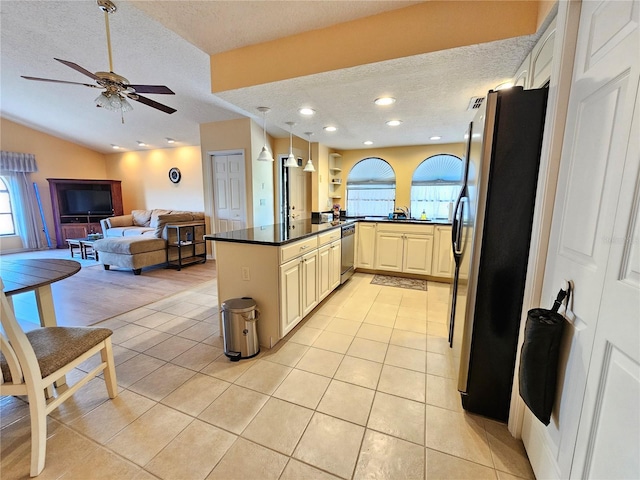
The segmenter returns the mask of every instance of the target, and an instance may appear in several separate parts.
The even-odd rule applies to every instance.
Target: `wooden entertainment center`
[[[121,180],[96,180],[62,179],[48,178],[51,197],[57,244],[57,248],[67,248],[66,240],[70,238],[85,238],[92,233],[102,233],[100,220],[116,215],[123,215]],[[93,211],[83,209],[92,198],[97,202],[102,201],[98,211]],[[80,197],[75,201],[75,205],[70,205],[71,198]],[[106,207],[105,200],[110,197],[110,205]],[[82,198],[83,192],[87,192],[86,197]],[[79,195],[71,196],[71,192]]]

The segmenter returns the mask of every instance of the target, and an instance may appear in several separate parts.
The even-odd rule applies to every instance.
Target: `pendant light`
[[[315,170],[311,157],[311,138],[312,132],[305,132],[305,133],[308,137],[308,146],[309,150],[308,155],[308,160],[303,170],[305,172],[315,172]]]
[[[262,112],[263,116],[263,139],[264,141],[262,149],[257,159],[259,161],[269,161],[273,163],[274,159],[267,146],[266,137],[266,113],[270,112],[270,107],[257,107],[258,111]]]
[[[296,159],[293,153],[292,142],[292,128],[295,124],[295,122],[286,122],[287,125],[289,125],[290,133],[290,150],[289,155],[284,164],[284,167],[291,168],[297,168],[298,164]]]

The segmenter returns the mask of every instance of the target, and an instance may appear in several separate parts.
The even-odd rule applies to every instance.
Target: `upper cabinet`
[[[332,199],[341,199],[342,173],[342,156],[337,153],[330,153],[329,156],[329,183],[330,187],[329,194]]]
[[[526,89],[534,89],[543,87],[550,81],[552,64],[554,44],[556,31],[556,19],[554,18],[515,74],[513,82],[515,86],[521,86]]]

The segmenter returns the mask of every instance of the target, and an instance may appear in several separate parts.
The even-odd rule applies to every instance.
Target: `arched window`
[[[371,157],[362,160],[355,164],[349,173],[346,186],[347,200],[347,216],[386,216],[394,210],[395,196],[395,174],[392,167],[383,159]]]
[[[12,207],[8,188],[4,178],[0,177],[0,236],[11,235],[15,235],[16,233]]]
[[[441,154],[427,158],[415,170],[412,178],[411,195],[411,212],[413,217],[420,218],[423,212],[429,220],[441,220],[449,218],[451,205],[455,202],[459,194],[462,182],[463,162],[459,157],[447,154]]]

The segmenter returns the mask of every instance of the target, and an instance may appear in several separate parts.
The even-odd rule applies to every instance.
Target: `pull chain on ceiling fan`
[[[167,106],[148,98],[141,96],[140,93],[153,94],[175,94],[172,90],[162,85],[146,85],[132,84],[123,76],[114,73],[109,23],[109,15],[117,11],[117,6],[110,0],[97,0],[98,7],[104,12],[109,66],[109,72],[97,72],[93,73],[75,63],[57,58],[55,60],[93,79],[97,85],[93,84],[26,76],[21,77],[30,80],[80,85],[88,87],[104,89],[95,100],[97,106],[113,111],[119,111],[122,116],[122,121],[124,124],[124,113],[133,109],[126,98],[133,100],[169,114],[176,112],[174,108]]]

